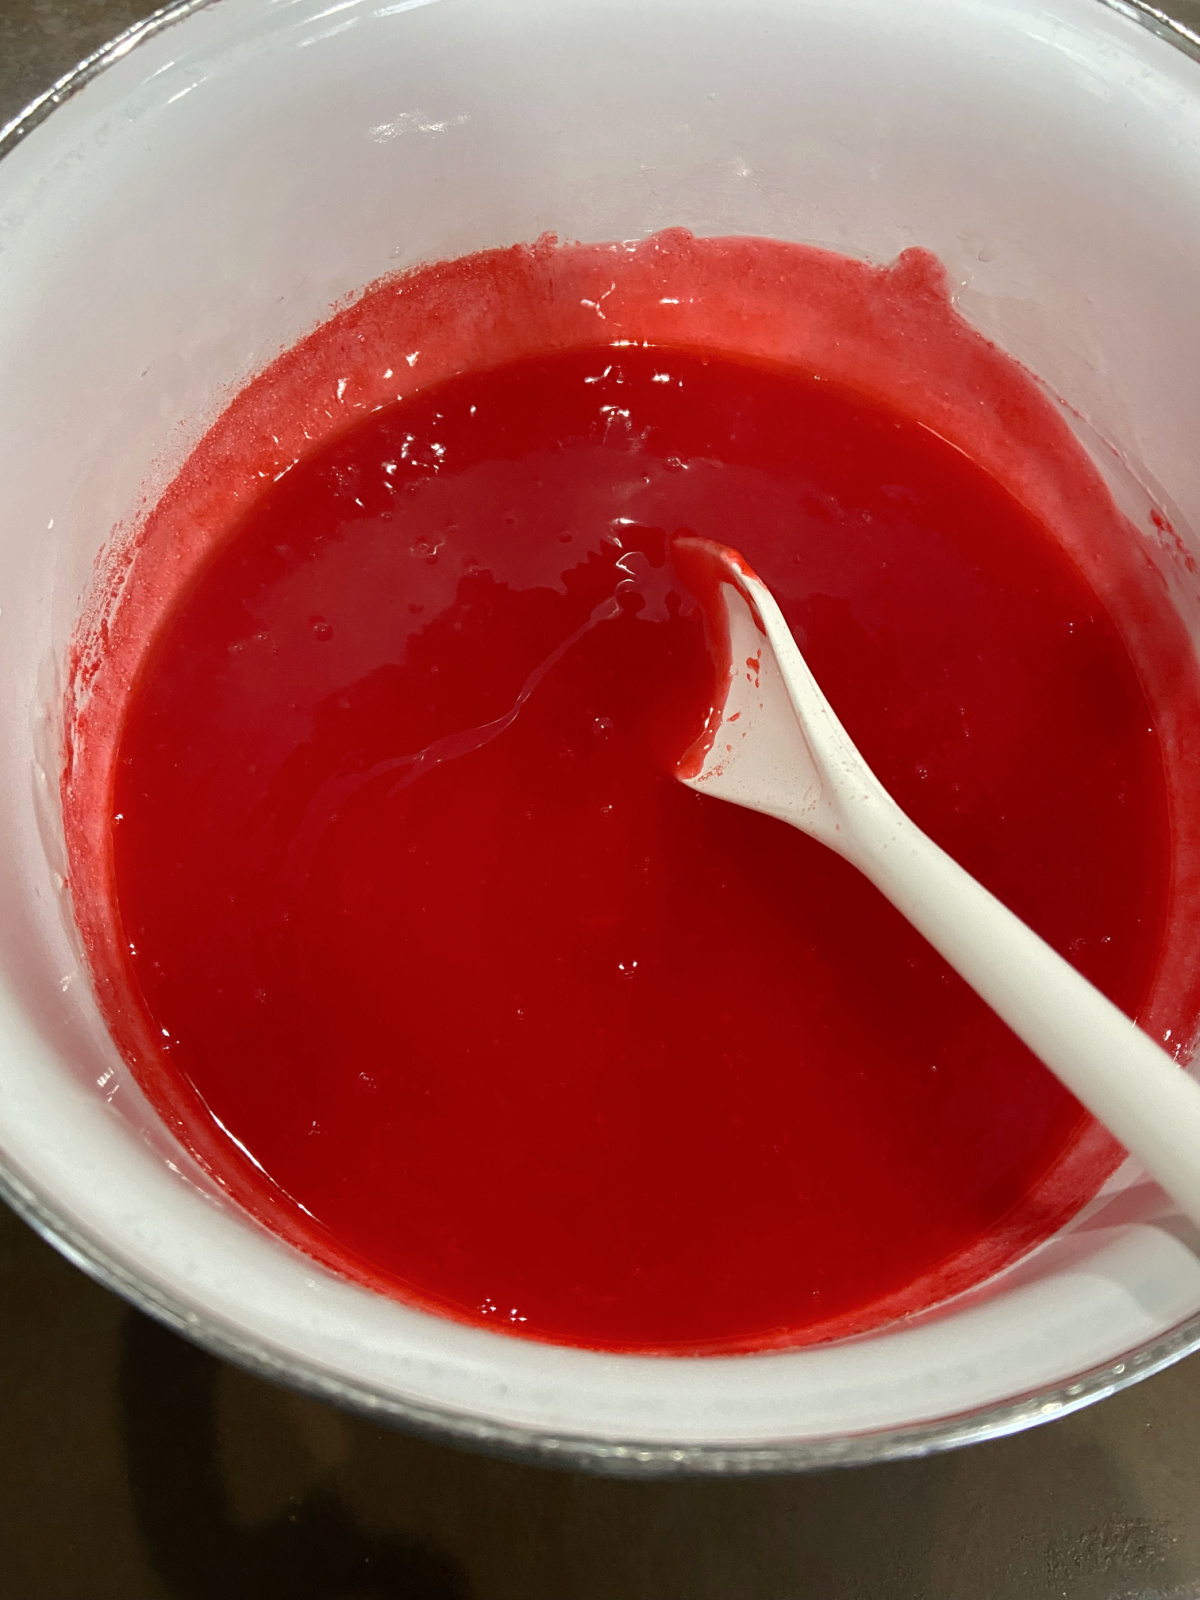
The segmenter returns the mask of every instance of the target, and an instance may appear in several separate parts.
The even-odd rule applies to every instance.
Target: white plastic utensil
[[[1169,1193],[1193,1222],[1200,1226],[1200,1085],[1088,981],[918,828],[880,784],[843,728],[805,661],[773,596],[736,552],[701,539],[680,539],[675,550],[700,577],[700,593],[711,585],[710,622],[721,633],[727,628],[729,669],[726,699],[716,709],[704,736],[681,760],[676,775],[691,788],[781,819],[835,850],[873,883]]]

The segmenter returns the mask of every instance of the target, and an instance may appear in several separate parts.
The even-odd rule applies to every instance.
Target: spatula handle
[[[1083,976],[928,837],[887,796],[863,796],[851,829],[855,843],[845,852],[1046,1065],[1152,1174],[1192,1220],[1200,1227],[1200,1085]]]

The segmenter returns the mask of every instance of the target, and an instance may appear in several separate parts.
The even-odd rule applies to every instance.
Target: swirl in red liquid
[[[828,851],[780,824],[683,789],[669,772],[706,717],[713,679],[700,611],[669,559],[679,531],[736,545],[774,591],[813,669],[869,763],[918,823],[1127,1010],[1190,1025],[1196,998],[1171,944],[1172,799],[1146,690],[1097,588],[1121,581],[1132,530],[1095,540],[1111,507],[1047,401],[950,313],[927,269],[892,273],[761,241],[757,262],[789,265],[818,327],[887,290],[893,355],[876,329],[874,386],[741,340],[635,343],[589,316],[590,341],[552,336],[566,261],[616,277],[632,329],[705,282],[715,307],[728,243],[673,237],[630,251],[509,251],[385,286],[316,335],[235,403],[145,527],[103,657],[80,651],[74,757],[66,788],[80,918],[115,1032],[152,1098],[237,1198],[309,1252],[368,1283],[454,1315],[545,1339],[629,1351],[746,1349],[837,1336],[919,1308],[984,1277],[1058,1226],[1113,1166],[1117,1148],[865,881]],[[313,419],[309,388],[362,355],[394,373],[415,329],[471,356],[487,315],[500,356],[340,422],[276,483],[247,494],[266,419]],[[933,329],[968,388],[992,364],[1010,386],[994,445],[1042,426],[1040,480],[1026,455],[1004,485],[884,381]],[[1185,682],[1183,647],[1145,583],[1129,588],[1134,637],[1158,633],[1158,668]],[[541,352],[504,347],[541,274]],[[459,329],[445,328],[447,281],[459,296]],[[1052,537],[1045,508],[1066,503],[1078,499]],[[945,384],[920,403],[954,410]],[[1078,548],[1100,552],[1086,581]]]

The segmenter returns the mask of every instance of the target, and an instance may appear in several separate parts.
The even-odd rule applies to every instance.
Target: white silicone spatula
[[[838,852],[876,886],[1169,1193],[1193,1222],[1200,1226],[1200,1085],[1102,994],[919,829],[879,783],[838,720],[798,648],[773,596],[735,552],[701,539],[680,539],[675,552],[706,601],[714,633],[727,636],[729,670],[724,702],[717,706],[704,736],[681,760],[676,775],[693,789],[781,819]]]

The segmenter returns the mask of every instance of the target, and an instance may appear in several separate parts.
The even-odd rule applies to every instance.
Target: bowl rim
[[[1200,1313],[1114,1361],[1086,1370],[1067,1383],[1031,1390],[1010,1400],[929,1422],[778,1444],[707,1444],[676,1446],[660,1442],[618,1441],[583,1435],[557,1435],[414,1403],[334,1376],[310,1361],[278,1354],[195,1309],[129,1267],[60,1212],[0,1159],[0,1197],[44,1240],[96,1282],[213,1355],[255,1374],[373,1420],[436,1440],[511,1459],[630,1477],[690,1475],[734,1476],[811,1471],[924,1457],[968,1444],[1004,1437],[1078,1410],[1152,1376],[1200,1349]],[[218,0],[175,0],[110,39],[57,80],[0,128],[0,159],[98,75],[168,27],[216,4]],[[1175,47],[1200,65],[1200,33],[1144,0],[1094,0]]]

